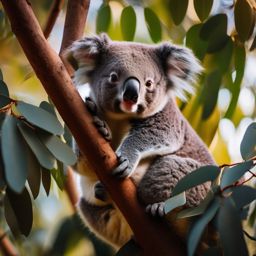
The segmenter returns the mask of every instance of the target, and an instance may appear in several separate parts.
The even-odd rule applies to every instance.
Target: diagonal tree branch
[[[45,38],[48,38],[51,32],[56,21],[60,11],[63,5],[64,1],[65,0],[54,0],[54,1],[51,7],[49,16],[46,23],[44,30],[44,34]]]
[[[2,232],[4,231],[0,229],[0,253],[2,250],[3,254],[3,255],[10,256],[17,256],[18,254],[15,248],[8,238],[7,237],[5,232]]]
[[[116,157],[109,144],[101,137],[93,126],[91,117],[87,111],[81,98],[73,85],[69,75],[60,59],[47,42],[36,19],[29,3],[25,0],[1,0],[4,8],[10,20],[12,28],[35,72],[66,123],[77,141],[79,147],[88,160],[100,179],[106,187],[112,198],[124,215],[132,229],[138,242],[142,248],[145,255],[185,255],[185,250],[181,242],[175,235],[170,233],[166,225],[157,220],[146,215],[144,209],[139,203],[136,196],[136,188],[129,178],[122,181],[113,178],[110,174],[111,171],[116,164]]]

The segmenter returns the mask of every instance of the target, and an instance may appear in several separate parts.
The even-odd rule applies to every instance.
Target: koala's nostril
[[[139,94],[139,90],[140,84],[138,80],[134,78],[130,78],[125,81],[123,91],[123,99],[126,101],[132,101],[130,102],[136,103],[138,99]]]

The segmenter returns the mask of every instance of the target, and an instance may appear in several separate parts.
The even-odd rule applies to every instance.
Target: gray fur
[[[68,59],[76,60],[78,69],[75,75],[75,82],[89,82],[91,90],[91,97],[97,106],[92,106],[97,109],[97,115],[107,123],[112,134],[111,145],[116,152],[119,160],[119,164],[112,173],[120,178],[130,177],[137,187],[138,198],[145,206],[146,211],[154,215],[163,216],[164,201],[169,198],[174,187],[180,179],[198,167],[208,164],[215,164],[206,147],[185,119],[176,104],[172,92],[184,99],[187,92],[192,93],[196,76],[202,69],[190,50],[166,43],[155,46],[136,43],[118,42],[113,42],[104,35],[100,37],[89,37],[74,43],[67,52]],[[131,231],[123,216],[104,192],[103,187],[96,185],[98,181],[96,175],[86,166],[86,159],[80,158],[78,165],[79,172],[85,175],[82,180],[83,195],[78,207],[82,216],[89,227],[101,237],[118,247],[130,239]],[[190,190],[186,193],[187,201],[187,207],[195,206],[204,198],[209,188],[209,184],[204,184]],[[139,82],[138,99],[133,102],[128,99],[128,103],[123,97],[126,81],[131,78]],[[102,130],[107,125],[98,125],[99,133],[106,134]],[[87,104],[91,106],[92,100]],[[100,119],[96,123],[101,124]]]

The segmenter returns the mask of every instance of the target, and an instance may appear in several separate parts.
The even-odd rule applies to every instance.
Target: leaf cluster
[[[64,129],[57,117],[54,106],[47,102],[42,102],[39,107],[17,100],[10,98],[8,87],[3,80],[2,72],[0,72],[0,142],[1,146],[0,163],[0,190],[5,194],[4,199],[4,210],[6,221],[14,234],[22,234],[27,236],[31,229],[33,220],[32,205],[31,199],[37,199],[41,183],[48,196],[50,189],[52,175],[60,189],[64,188],[65,178],[65,170],[64,166],[73,165],[76,161],[76,157],[70,147],[62,141],[62,137],[64,134]],[[65,138],[69,137],[68,130],[66,129]]]

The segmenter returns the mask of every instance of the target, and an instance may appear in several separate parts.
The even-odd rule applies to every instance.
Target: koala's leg
[[[142,179],[138,185],[138,189],[137,191],[139,200],[147,206],[146,211],[155,216],[155,215],[164,216],[164,201],[171,197],[171,193],[173,189],[179,180],[187,174],[201,166],[200,163],[190,158],[185,158],[174,155],[167,155],[169,156],[158,157],[150,166],[146,172]],[[196,187],[191,189],[186,192],[187,206],[190,207],[198,205],[200,202],[206,195],[209,189],[209,184],[208,183]]]
[[[100,238],[115,247],[120,247],[124,244],[131,238],[132,234],[131,229],[118,209],[114,206],[105,189],[101,182],[98,181],[91,177],[82,176],[81,180],[82,196],[77,206],[79,215],[87,226]]]
[[[85,104],[88,110],[92,115],[93,119],[93,122],[99,132],[107,141],[111,141],[112,135],[111,137],[111,132],[106,122],[100,119],[98,115],[97,107],[93,100],[89,97],[88,96],[85,100]]]

